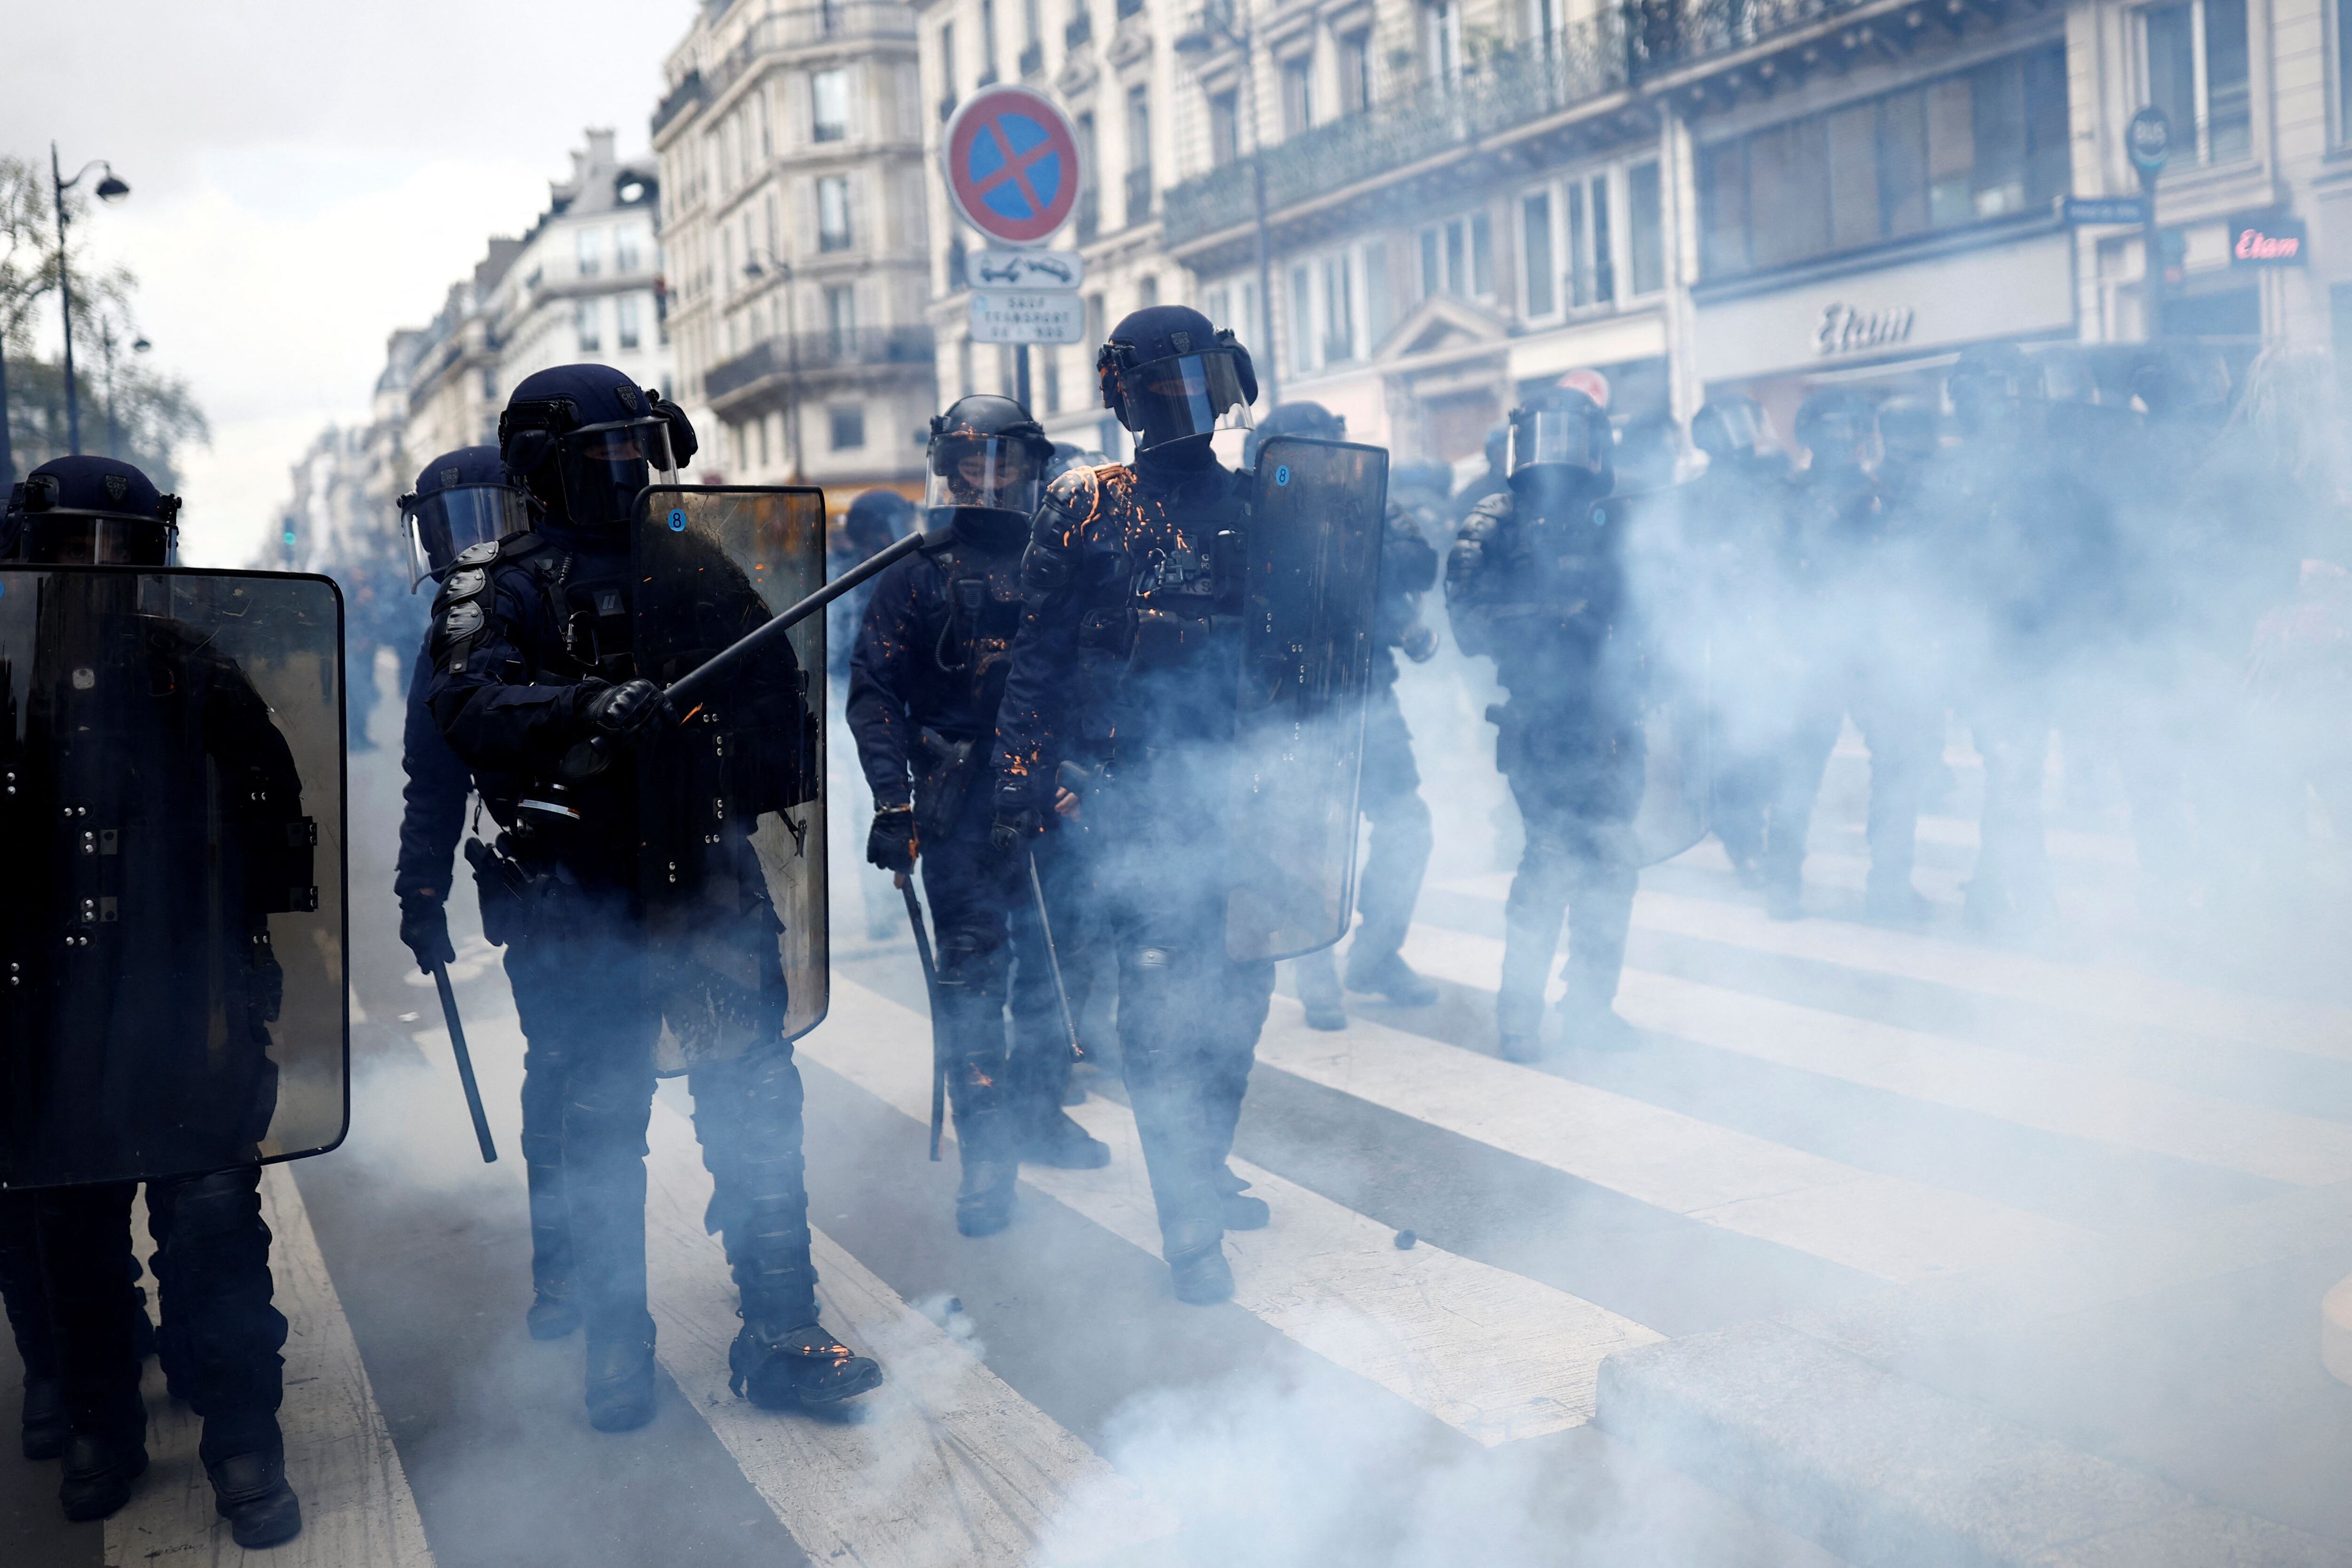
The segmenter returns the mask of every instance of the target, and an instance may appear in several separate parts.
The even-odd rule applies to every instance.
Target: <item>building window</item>
[[[600,314],[600,301],[593,299],[577,301],[575,308],[575,329],[577,347],[582,353],[593,353],[601,350]]]
[[[980,0],[979,24],[982,34],[983,71],[979,85],[991,85],[998,79],[999,74],[994,0]]]
[[[826,285],[824,294],[828,351],[835,360],[847,357],[854,347],[856,324],[856,292],[854,285]]]
[[[1236,91],[1230,89],[1212,96],[1209,100],[1210,128],[1210,146],[1213,165],[1223,166],[1236,162],[1238,157],[1238,107]]]
[[[1281,100],[1285,138],[1301,135],[1313,125],[1312,56],[1302,56],[1283,63],[1281,69]]]
[[[1323,302],[1323,332],[1322,357],[1326,363],[1346,363],[1356,358],[1355,321],[1352,282],[1348,258],[1344,254],[1325,259],[1322,268]]]
[[[622,349],[637,349],[640,345],[639,300],[635,294],[626,294],[615,300],[617,346]]]
[[[576,237],[576,252],[578,274],[583,277],[595,277],[601,270],[601,247],[602,230],[584,228],[578,231]]]
[[[1156,275],[1147,275],[1139,279],[1137,288],[1138,310],[1151,309],[1159,303],[1159,286]]]
[[[1107,335],[1107,304],[1105,296],[1099,292],[1086,295],[1084,305],[1085,330],[1088,343],[1098,348]]]
[[[1080,113],[1076,120],[1076,138],[1079,158],[1078,176],[1080,184],[1076,208],[1076,226],[1078,239],[1082,242],[1092,240],[1098,231],[1100,218],[1098,191],[1094,174],[1097,166],[1096,122],[1092,112]]]
[[[845,174],[821,177],[817,182],[818,220],[820,250],[825,252],[846,251],[852,245],[848,181]]]
[[[1370,108],[1372,99],[1370,33],[1365,30],[1349,34],[1339,40],[1340,112],[1345,116],[1362,112]]]
[[[1423,57],[1433,79],[1450,84],[1461,74],[1462,32],[1459,7],[1450,0],[1427,0],[1422,7]]]
[[[1492,227],[1488,215],[1482,212],[1423,229],[1419,235],[1422,298],[1442,292],[1462,297],[1489,298],[1493,291]]]
[[[1294,374],[1310,374],[1315,367],[1312,355],[1313,337],[1309,325],[1316,320],[1313,307],[1312,275],[1310,268],[1303,265],[1291,268],[1290,287],[1292,295],[1290,319],[1294,324],[1292,334],[1292,363]]]
[[[814,73],[811,79],[813,115],[813,140],[818,143],[845,140],[848,113],[847,73],[844,68],[835,68]]]
[[[763,470],[771,462],[771,447],[768,420],[763,416],[758,423],[758,463]]]
[[[1547,190],[1525,195],[1521,203],[1523,243],[1524,314],[1531,318],[1549,316],[1557,309],[1551,196]]]
[[[1137,86],[1129,90],[1127,100],[1127,165],[1129,171],[1149,171],[1152,163],[1150,136],[1151,123],[1149,90],[1145,86]]]
[[[1659,291],[1665,286],[1665,261],[1662,216],[1662,194],[1660,164],[1653,161],[1635,164],[1627,171],[1627,231],[1632,293],[1637,296]]]
[[[866,445],[865,411],[861,404],[829,405],[830,448],[836,451],[862,448]]]
[[[2063,47],[2053,47],[1986,63],[1969,71],[1701,148],[1698,163],[1703,270],[1712,278],[1801,262],[1846,249],[1982,220],[2045,209],[2070,182]]]
[[[1041,351],[1041,375],[1044,409],[1048,416],[1061,412],[1060,361],[1057,348],[1048,345]]]
[[[2176,146],[2193,145],[2200,163],[2227,163],[2246,159],[2252,152],[2248,26],[2245,0],[2190,0],[2184,4],[2153,6],[2142,13],[2148,100],[2164,110],[2172,124]]]
[[[629,274],[638,270],[641,264],[641,232],[634,226],[624,226],[615,232],[614,267],[617,273]]]
[[[1615,302],[1615,273],[1612,248],[1608,177],[1603,174],[1570,183],[1567,188],[1568,303],[1571,309],[1584,309]]]
[[[958,100],[959,93],[954,27],[952,22],[941,25],[939,35],[940,65],[942,87],[941,119],[945,119]]]
[[[1043,28],[1040,0],[1023,0],[1024,26],[1024,40],[1025,45],[1034,47],[1041,44]]]

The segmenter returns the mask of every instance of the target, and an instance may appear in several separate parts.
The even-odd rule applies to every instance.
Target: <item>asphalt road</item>
[[[1407,954],[1444,992],[1431,1008],[1356,1004],[1349,1030],[1321,1035],[1277,995],[1242,1124],[1235,1165],[1275,1207],[1269,1230],[1233,1238],[1237,1300],[1205,1310],[1171,1300],[1119,1086],[1096,1074],[1077,1115],[1118,1152],[1102,1173],[1027,1172],[1014,1227],[981,1242],[953,1232],[954,1162],[923,1158],[927,1026],[919,974],[903,934],[866,940],[861,882],[837,845],[832,1013],[804,1044],[810,1184],[829,1326],[885,1361],[886,1390],[835,1419],[761,1415],[727,1394],[723,1350],[735,1324],[681,1081],[665,1084],[654,1118],[648,1240],[664,1370],[658,1417],[635,1435],[595,1434],[580,1408],[580,1343],[530,1342],[527,1221],[516,1131],[520,1040],[498,962],[460,897],[457,986],[502,1157],[486,1168],[474,1150],[433,993],[397,944],[389,884],[397,758],[383,749],[352,759],[354,1125],[342,1150],[272,1173],[268,1191],[289,1343],[289,1458],[311,1527],[274,1560],[358,1564],[1179,1563],[1827,1564],[1787,1495],[1716,1454],[1654,1443],[1608,1407],[1607,1357],[1759,1323],[1875,1311],[1958,1281],[2107,1253],[2155,1258],[2182,1228],[2321,1200],[2352,1176],[2352,998],[2250,981],[2230,942],[2152,937],[2131,918],[2130,844],[2086,806],[2053,839],[2068,920],[2025,948],[1977,939],[1959,923],[1957,891],[1973,854],[1965,753],[1954,799],[1926,823],[1919,882],[1937,909],[1924,932],[1862,924],[1854,757],[1841,757],[1816,826],[1808,921],[1769,923],[1710,844],[1646,875],[1621,1005],[1644,1043],[1622,1057],[1563,1048],[1534,1068],[1499,1060],[1490,1023],[1505,877],[1445,840]],[[2046,1439],[2352,1553],[2352,1498],[2335,1480],[2352,1432],[2352,1394],[2317,1367],[2316,1296],[2352,1266],[2352,1248],[2315,1245],[2165,1278],[2056,1317],[1979,1321],[1887,1358],[1897,1374]],[[0,1458],[0,1560],[24,1568],[237,1558],[210,1514],[187,1419],[154,1393],[156,1464],[130,1509],[101,1526],[57,1520],[54,1468]],[[1894,1546],[1842,1540],[1853,1560],[1901,1560]]]

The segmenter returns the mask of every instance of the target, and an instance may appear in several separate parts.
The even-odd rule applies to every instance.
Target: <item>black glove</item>
[[[669,709],[666,694],[650,680],[638,679],[597,692],[589,701],[584,715],[596,731],[624,743],[635,744],[646,738],[654,727],[668,719]]]
[[[866,856],[871,864],[888,871],[904,874],[913,870],[918,849],[914,812],[910,805],[877,808],[870,829]]]
[[[416,957],[421,971],[429,973],[436,963],[446,964],[454,961],[456,956],[449,936],[443,899],[428,894],[411,893],[401,897],[400,938]]]
[[[689,420],[680,406],[648,389],[647,395],[652,413],[667,422],[672,457],[676,465],[682,468],[698,451],[698,441]]]

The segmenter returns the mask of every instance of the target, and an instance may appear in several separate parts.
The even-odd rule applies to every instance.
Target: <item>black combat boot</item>
[[[1270,1222],[1270,1206],[1261,1198],[1248,1195],[1246,1190],[1251,1184],[1234,1173],[1228,1164],[1221,1164],[1213,1174],[1220,1194],[1223,1228],[1227,1232],[1264,1229]]]
[[[1170,1267],[1173,1291],[1178,1300],[1193,1305],[1213,1305],[1230,1300],[1235,1288],[1231,1268],[1222,1250],[1222,1229],[1214,1223],[1181,1222],[1174,1226],[1163,1226],[1163,1255]]]
[[[303,1526],[299,1500],[285,1477],[283,1440],[274,1415],[233,1421],[207,1419],[200,1453],[215,1492],[216,1512],[229,1521],[234,1541],[241,1549],[257,1550],[279,1544],[298,1535]]]
[[[22,1452],[27,1460],[43,1461],[60,1458],[71,1433],[66,1409],[64,1383],[60,1377],[38,1377],[28,1373],[24,1380],[21,1422]]]
[[[960,1234],[972,1237],[993,1236],[1009,1226],[1020,1168],[1016,1161],[984,1159],[968,1148],[962,1162],[962,1172],[956,1197],[956,1223]]]
[[[649,1317],[645,1320],[641,1334],[604,1337],[592,1328],[587,1343],[585,1400],[592,1426],[604,1432],[622,1432],[642,1427],[653,1418],[656,1406],[656,1363],[654,1326]]]
[[[1109,1145],[1093,1137],[1058,1105],[1048,1100],[1034,1105],[1020,1152],[1023,1160],[1056,1168],[1082,1170],[1101,1168],[1110,1162]]]
[[[746,1312],[744,1326],[730,1349],[730,1391],[765,1410],[826,1406],[872,1390],[883,1381],[877,1362],[857,1354],[835,1340],[814,1320],[786,1329],[778,1327],[767,1319]]]
[[[110,1517],[130,1500],[133,1482],[148,1467],[143,1413],[138,1425],[118,1433],[75,1433],[68,1438],[62,1453],[63,1473],[58,1494],[66,1519],[79,1523]]]

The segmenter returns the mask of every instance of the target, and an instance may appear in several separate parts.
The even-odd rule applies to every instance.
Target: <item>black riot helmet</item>
[[[1048,465],[1046,479],[1048,485],[1064,473],[1078,468],[1094,468],[1108,466],[1111,460],[1106,454],[1066,442],[1055,442],[1052,447],[1052,457]]]
[[[1345,440],[1346,420],[1317,402],[1303,400],[1278,404],[1252,429],[1244,443],[1243,467],[1255,469],[1259,453],[1266,440],[1281,437],[1298,437],[1336,442]]]
[[[1958,428],[1971,441],[2006,441],[2020,438],[2026,426],[2029,405],[2040,402],[2043,393],[2040,375],[2015,344],[1996,343],[1972,347],[1963,352],[1948,375],[1947,390]]]
[[[1613,432],[1604,411],[1590,395],[1574,388],[1556,387],[1510,413],[1507,450],[1508,479],[1516,489],[1533,483],[1551,489],[1565,485],[1588,500],[1607,495],[1613,487]]]
[[[619,529],[628,522],[639,494],[652,483],[675,483],[677,468],[698,449],[692,427],[677,405],[639,388],[619,372],[598,364],[575,364],[544,369],[525,378],[515,389],[499,422],[499,448],[509,470],[539,501],[553,523],[591,531]]]
[[[1708,400],[1693,417],[1690,429],[1692,445],[1708,457],[1711,468],[1745,470],[1780,466],[1779,442],[1769,414],[1754,397],[1732,392]]]
[[[415,489],[398,499],[413,561],[412,590],[428,576],[438,581],[448,572],[457,554],[477,544],[497,541],[530,527],[531,505],[527,492],[513,483],[496,447],[479,446],[458,448],[437,457],[418,474]]]
[[[949,511],[950,525],[970,542],[985,548],[1008,549],[1024,539],[1041,498],[1053,447],[1038,424],[1018,401],[996,395],[976,394],[961,398],[929,423],[926,505]]]
[[[2229,414],[2232,387],[2228,364],[2218,350],[2188,340],[2158,343],[2141,356],[2131,371],[2131,391],[2152,421],[2218,427]]]
[[[176,539],[180,498],[160,492],[143,472],[129,463],[97,456],[68,456],[44,462],[11,490],[6,527],[0,533],[9,539],[8,556],[30,564],[99,564],[159,566],[169,564]]]
[[[895,491],[876,487],[861,493],[851,502],[844,521],[844,541],[854,561],[862,561],[877,553],[905,534],[914,508],[911,502]]]
[[[1801,402],[1795,420],[1797,443],[1811,454],[1811,468],[1821,473],[1860,471],[1872,468],[1876,460],[1878,433],[1874,405],[1870,399],[1849,389],[1832,387],[1814,390]]]
[[[1099,352],[1097,365],[1103,403],[1133,435],[1138,454],[1181,441],[1203,441],[1217,429],[1248,429],[1258,386],[1249,353],[1229,330],[1217,331],[1202,312],[1182,306],[1154,306],[1130,313],[1118,324]]]

